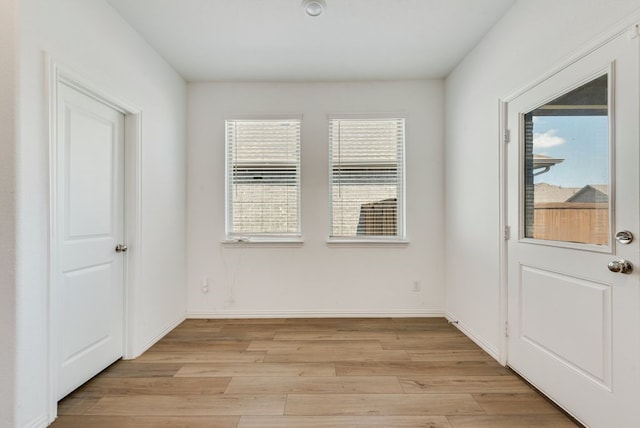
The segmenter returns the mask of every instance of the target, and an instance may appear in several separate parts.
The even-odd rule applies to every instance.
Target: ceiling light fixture
[[[321,15],[326,7],[326,2],[323,0],[303,0],[303,7],[305,12],[308,16],[315,17]]]

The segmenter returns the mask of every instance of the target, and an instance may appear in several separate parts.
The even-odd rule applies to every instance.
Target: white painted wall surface
[[[15,248],[15,172],[16,126],[17,39],[17,0],[0,1],[0,398],[0,426],[13,426],[15,419],[15,399],[14,395],[15,383],[16,349],[17,340],[16,333],[16,309],[15,300],[16,292],[15,269],[16,259]]]
[[[20,5],[20,138],[17,167],[18,300],[17,307],[18,338],[17,407],[16,427],[42,426],[46,422],[47,324],[49,175],[48,130],[45,79],[45,51],[62,66],[76,73],[112,97],[124,100],[142,110],[142,230],[140,282],[136,284],[134,351],[139,351],[184,317],[186,306],[184,283],[186,273],[185,246],[186,175],[185,142],[186,86],[182,78],[170,67],[103,0],[21,0]]]
[[[544,75],[567,60],[571,55],[640,7],[639,0],[539,0],[535,1],[519,1],[446,79],[445,209],[446,215],[446,306],[449,317],[459,320],[461,326],[488,350],[498,356],[502,331],[500,319],[499,264],[500,233],[499,224],[498,98],[507,96]]]
[[[188,85],[189,110],[188,127],[188,312],[190,316],[284,316],[399,315],[443,314],[444,304],[443,271],[443,165],[443,85],[441,81],[414,81],[408,82],[352,83],[197,83]],[[407,236],[411,243],[405,247],[339,247],[326,245],[329,230],[328,141],[328,114],[406,112],[407,202]],[[224,118],[236,114],[302,114],[302,226],[304,245],[298,248],[276,248],[221,245],[225,235]],[[210,279],[209,294],[201,293],[200,280],[205,277]],[[412,292],[412,281],[420,281],[421,292]]]

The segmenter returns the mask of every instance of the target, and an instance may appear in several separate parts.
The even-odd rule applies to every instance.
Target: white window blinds
[[[330,119],[331,233],[332,237],[389,237],[404,238],[404,119]]]
[[[300,235],[300,120],[226,120],[227,225],[227,235],[260,236]]]

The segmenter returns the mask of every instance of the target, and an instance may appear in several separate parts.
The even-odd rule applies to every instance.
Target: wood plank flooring
[[[212,428],[274,428],[399,427],[462,428],[573,427],[577,425],[510,371],[502,367],[454,327],[441,318],[386,319],[282,319],[242,320],[187,320],[136,360],[117,362],[61,401],[53,428],[148,428],[154,427]]]

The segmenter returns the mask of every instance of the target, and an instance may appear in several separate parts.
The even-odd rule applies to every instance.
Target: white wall
[[[416,81],[411,82],[361,83],[200,83],[188,85],[188,135],[188,311],[191,316],[225,316],[404,315],[442,314],[444,306],[443,270],[443,166],[443,86],[441,81]],[[351,248],[326,246],[329,228],[328,211],[328,113],[406,112],[407,202],[407,228],[410,245],[403,247],[365,247]],[[302,224],[304,244],[301,248],[274,248],[221,245],[225,237],[224,116],[238,114],[280,114],[302,114]],[[210,277],[210,292],[204,295],[200,289],[201,277]],[[410,291],[414,280],[420,281],[422,289],[419,293]]]
[[[0,1],[0,398],[0,425],[13,426],[15,417],[14,404],[16,349],[17,337],[16,339],[15,298],[16,293],[15,280],[15,181],[16,103],[17,23],[16,19],[17,7],[16,1]]]
[[[17,380],[17,427],[42,426],[46,419],[48,246],[49,179],[47,97],[45,85],[45,51],[62,66],[76,73],[111,96],[124,100],[142,110],[142,229],[140,282],[136,283],[135,320],[135,350],[139,351],[185,316],[185,283],[186,135],[186,86],[182,78],[171,68],[102,0],[21,0],[20,5],[20,136],[17,166],[18,193],[17,258],[17,318],[19,338]]]
[[[499,262],[500,235],[499,224],[498,99],[506,96],[546,74],[596,37],[640,7],[639,0],[539,0],[535,1],[519,1],[446,79],[445,143],[446,232],[447,312],[450,317],[459,320],[461,326],[496,356],[499,352],[501,335],[499,283],[500,279]]]

